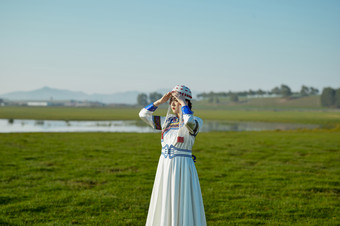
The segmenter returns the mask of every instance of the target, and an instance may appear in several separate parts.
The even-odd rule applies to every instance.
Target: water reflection
[[[287,123],[267,122],[242,122],[222,121],[205,121],[204,124],[202,131],[206,132],[213,131],[251,131],[280,130],[284,130],[305,129],[309,129],[320,128],[320,125],[302,124]]]
[[[35,125],[44,125],[44,121],[42,120],[36,120],[35,123]]]
[[[157,132],[140,120],[109,121],[72,121],[50,120],[26,120],[0,119],[0,133],[25,132],[138,132],[140,133]],[[321,127],[318,125],[293,124],[291,123],[274,123],[252,122],[239,122],[217,121],[210,121],[206,120],[202,129],[201,132],[218,131],[251,131],[274,130],[289,130],[303,128],[311,129]]]
[[[138,132],[142,133],[151,132],[155,132],[153,129],[145,125],[143,125],[138,122],[134,120],[126,121],[73,121],[51,120],[10,120],[0,119],[0,133],[23,132]]]

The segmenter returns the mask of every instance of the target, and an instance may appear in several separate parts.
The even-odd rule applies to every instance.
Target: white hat
[[[172,92],[175,92],[176,91],[180,94],[185,97],[185,99],[191,100],[192,99],[192,95],[191,90],[187,87],[183,85],[177,85],[173,88]]]

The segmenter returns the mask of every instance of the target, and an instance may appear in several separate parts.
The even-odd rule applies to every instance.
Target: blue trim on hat
[[[181,110],[183,113],[184,114],[192,114],[194,113],[190,110],[189,106],[183,106],[181,109]]]
[[[153,103],[145,107],[146,110],[153,112],[158,108],[157,106],[153,105]]]

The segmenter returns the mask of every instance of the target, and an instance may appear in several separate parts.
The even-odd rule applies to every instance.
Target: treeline
[[[245,91],[235,92],[217,92],[201,93],[196,96],[199,98],[208,99],[209,102],[214,102],[219,103],[219,98],[222,97],[229,97],[231,101],[235,102],[239,102],[239,97],[253,97],[274,96],[279,96],[284,98],[288,98],[292,96],[301,96],[299,97],[306,96],[316,95],[320,92],[317,88],[304,86],[304,84],[301,88],[299,92],[293,92],[289,86],[283,84],[280,86],[274,87],[274,88],[268,91],[262,90],[263,89]]]
[[[321,105],[324,107],[331,107],[340,108],[340,88],[336,89],[334,89],[330,87],[327,87],[323,89],[321,96]]]
[[[206,93],[204,92],[197,95],[197,98],[206,99],[211,103],[218,103],[220,102],[219,98],[224,97],[229,97],[230,101],[234,102],[238,102],[240,97],[249,97],[278,96],[283,98],[312,96],[319,94],[319,90],[313,87],[308,87],[303,85],[299,92],[293,92],[289,86],[283,84],[279,87],[275,87],[269,91],[265,91],[260,89],[255,91],[255,90],[244,91],[236,92],[212,92]],[[323,88],[320,98],[321,100],[321,106],[326,107],[340,108],[340,88],[336,89],[329,87]],[[162,97],[162,94],[155,92],[153,92],[148,95],[144,93],[140,93],[137,98],[137,104],[144,106],[154,102]]]
[[[145,106],[149,104],[149,103],[153,103],[154,102],[162,97],[162,94],[155,92],[153,92],[149,94],[149,97],[148,95],[144,93],[140,93],[137,97],[137,104],[140,105]]]

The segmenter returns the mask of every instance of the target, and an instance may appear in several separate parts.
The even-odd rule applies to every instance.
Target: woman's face
[[[170,100],[170,105],[172,110],[174,114],[178,115],[180,112],[181,105],[177,100],[177,99],[172,97]]]

